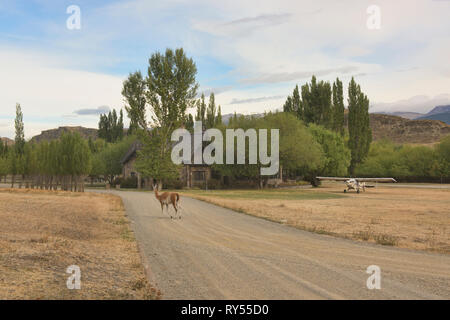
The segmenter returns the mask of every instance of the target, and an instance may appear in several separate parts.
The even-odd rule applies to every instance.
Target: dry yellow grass
[[[399,247],[450,253],[450,189],[424,189],[379,187],[360,194],[352,193],[343,194],[344,185],[340,184],[327,184],[319,189],[289,190],[289,196],[284,195],[282,199],[275,199],[271,196],[256,196],[246,197],[247,191],[243,191],[241,196],[235,196],[240,192],[234,191],[205,192],[183,193],[189,196],[235,210],[289,225],[305,230],[357,240],[373,242],[385,245],[393,245]],[[343,195],[338,198],[326,198],[326,195]],[[325,193],[322,200],[319,193]],[[267,192],[255,190],[254,193]]]
[[[1,189],[0,197],[0,299],[149,299],[158,298],[159,294],[147,281],[135,240],[124,211],[121,199],[112,195],[105,195],[86,193],[79,193]],[[66,268],[71,265],[78,265],[81,270],[81,290],[67,290],[66,281],[70,275],[66,273]]]

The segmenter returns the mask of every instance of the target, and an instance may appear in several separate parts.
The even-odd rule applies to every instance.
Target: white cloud
[[[96,108],[102,105],[108,105],[115,108],[122,107],[121,89],[123,78],[96,73],[74,70],[50,66],[58,60],[58,56],[44,56],[31,52],[27,53],[9,48],[1,48],[0,53],[0,89],[0,102],[2,106],[0,116],[15,118],[15,104],[20,103],[23,111],[25,120],[31,119],[25,122],[26,136],[29,137],[41,129],[48,129],[60,125],[59,121],[68,125],[78,125],[97,126],[98,119],[94,117],[72,118],[73,119],[63,118],[63,115],[71,114],[82,106],[86,108]],[[10,136],[14,134],[11,129],[3,134]],[[55,122],[45,121],[46,118],[55,120]]]

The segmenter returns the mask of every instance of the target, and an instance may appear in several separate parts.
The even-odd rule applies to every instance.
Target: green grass
[[[295,189],[271,189],[269,190],[211,190],[207,191],[201,190],[191,190],[184,192],[187,194],[191,194],[203,196],[210,196],[231,199],[266,199],[289,200],[293,200],[336,199],[344,197],[343,195],[335,194],[333,193],[317,192],[309,190],[308,191]]]

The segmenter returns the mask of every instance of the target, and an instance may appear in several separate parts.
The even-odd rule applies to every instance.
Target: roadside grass
[[[161,295],[147,280],[135,239],[120,198],[112,195],[87,193],[75,193],[55,191],[0,189],[0,270],[0,299],[158,299]],[[81,270],[81,290],[69,290],[65,284],[70,275],[65,271],[69,265],[78,265]]]
[[[386,246],[392,246],[450,254],[450,189],[387,188],[380,186],[363,193],[357,194],[352,192],[344,194],[342,185],[331,183],[317,189],[279,189],[257,190],[186,190],[178,191],[184,196],[190,197],[261,218],[316,233],[354,240],[374,243]]]
[[[294,189],[275,189],[253,190],[243,189],[245,190],[210,190],[206,191],[204,190],[180,190],[180,194],[192,195],[196,195],[210,197],[217,197],[231,199],[263,199],[286,200],[312,200],[335,199],[343,198],[344,195],[333,193],[316,192],[310,189],[305,190],[293,188]]]

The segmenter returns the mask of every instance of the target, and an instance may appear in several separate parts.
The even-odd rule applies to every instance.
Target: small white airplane
[[[366,185],[366,182],[381,182],[385,183],[394,182],[392,183],[398,182],[393,178],[352,178],[330,177],[315,177],[319,180],[332,181],[343,181],[346,183],[347,189],[344,190],[344,194],[345,193],[350,190],[356,190],[357,194],[358,192],[359,194],[361,189],[364,193],[365,192],[365,188],[369,188],[376,187],[371,185]]]

